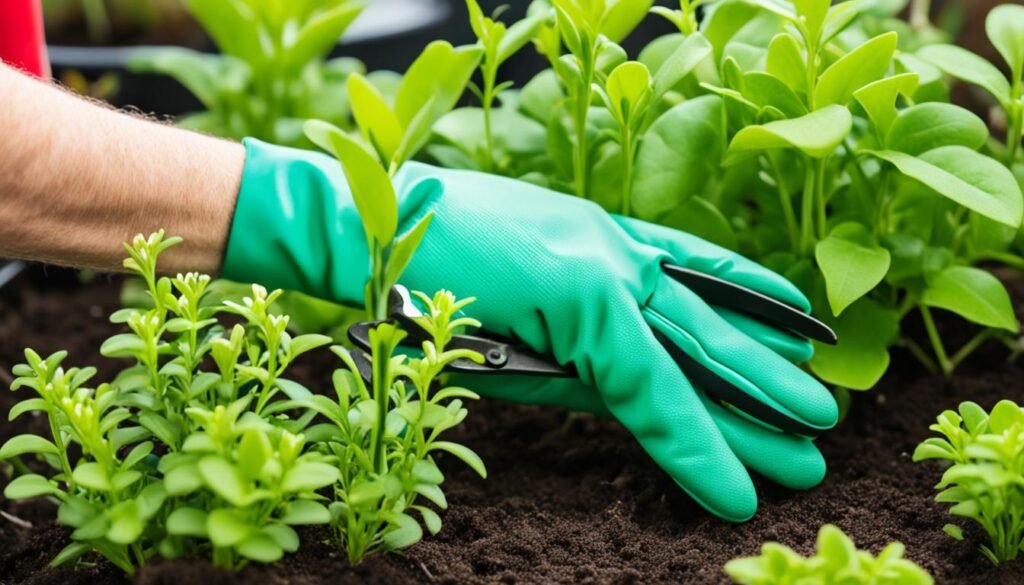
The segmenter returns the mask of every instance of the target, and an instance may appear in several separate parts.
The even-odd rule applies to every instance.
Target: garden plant
[[[941,436],[928,438],[917,447],[913,456],[915,462],[934,459],[950,463],[936,489],[941,490],[935,501],[951,504],[949,513],[960,518],[972,520],[981,526],[990,541],[980,546],[982,553],[996,565],[1016,559],[1024,546],[1024,490],[1021,479],[1024,474],[1024,412],[1014,401],[1004,400],[994,406],[990,414],[973,401],[960,404],[958,411],[948,410],[942,413],[930,429]],[[943,529],[956,540],[964,539],[962,527],[948,523]]]
[[[241,303],[211,301],[209,276],[191,273],[171,278],[158,276],[158,255],[181,241],[160,233],[134,239],[124,267],[146,281],[151,308],[118,310],[110,319],[131,330],[108,339],[101,348],[103,356],[135,361],[111,382],[92,386],[95,368],[63,368],[66,351],[44,358],[26,349],[26,363],[17,366],[12,390],[27,388],[37,394],[10,409],[11,420],[36,411],[46,414],[50,438],[29,434],[17,435],[0,446],[0,460],[15,458],[22,472],[5,487],[4,496],[15,500],[49,495],[59,502],[57,520],[73,529],[70,544],[51,562],[56,567],[94,551],[130,575],[158,554],[166,559],[208,554],[215,566],[237,570],[252,561],[270,563],[300,547],[295,525],[332,524],[354,564],[369,552],[404,549],[422,538],[421,522],[408,513],[416,512],[433,535],[442,529],[440,516],[417,497],[444,509],[448,505],[440,485],[444,478],[431,453],[449,452],[486,477],[483,461],[467,447],[438,438],[443,432],[460,424],[468,414],[462,401],[478,397],[466,388],[438,388],[435,383],[442,369],[454,359],[483,359],[471,351],[445,349],[455,330],[480,323],[457,315],[472,299],[458,301],[444,290],[431,297],[419,294],[428,310],[416,323],[431,334],[418,359],[394,354],[406,332],[386,321],[372,330],[371,379],[363,381],[350,353],[339,345],[332,348],[348,367],[334,372],[334,400],[284,376],[298,357],[330,343],[330,337],[313,334],[293,336],[287,332],[289,318],[270,309],[280,293],[255,285]],[[412,234],[394,242],[379,240],[387,261],[374,259],[374,282],[400,274],[430,221],[427,216]],[[355,192],[364,193],[362,210],[369,229],[397,221],[393,193],[390,201],[354,176]],[[387,180],[383,170],[351,154],[342,154],[348,169],[359,169],[374,181]],[[54,472],[49,476],[31,471],[20,458],[35,455]],[[244,322],[227,329],[217,318],[222,312],[237,315]]]
[[[852,585],[931,585],[934,581],[925,571],[911,561],[903,558],[905,547],[899,542],[889,544],[877,557],[866,551],[859,550],[851,539],[834,525],[825,525],[819,531],[817,541],[817,552],[809,557],[802,556],[786,546],[772,542],[764,544],[760,556],[736,559],[726,564],[725,571],[735,582],[744,585],[822,584],[841,583]]]

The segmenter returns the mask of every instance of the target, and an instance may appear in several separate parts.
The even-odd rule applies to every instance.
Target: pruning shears
[[[756,291],[704,273],[666,263],[662,269],[670,277],[686,286],[711,305],[729,309],[799,336],[831,345],[838,342],[836,334],[829,326],[799,309]],[[454,360],[445,371],[481,375],[518,375],[569,378],[578,376],[573,364],[559,364],[550,356],[540,354],[517,342],[488,332],[480,332],[475,335],[454,335],[448,348],[473,350],[483,356],[482,364],[466,359]],[[658,338],[690,380],[705,391],[710,398],[730,405],[782,430],[805,435],[816,435],[817,431],[751,398],[747,394],[696,362],[667,339]],[[390,290],[388,320],[397,323],[408,335],[405,343],[418,345],[431,337],[415,320],[423,314],[404,285],[396,285]],[[360,350],[352,354],[361,377],[368,382],[372,379],[372,361],[367,353],[371,348],[369,332],[383,321],[369,321],[353,324],[348,331],[349,340]]]

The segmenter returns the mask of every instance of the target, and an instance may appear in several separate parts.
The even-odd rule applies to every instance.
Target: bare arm
[[[124,254],[120,244],[136,234],[165,229],[169,234],[185,237],[185,244],[170,250],[161,262],[168,271],[195,270],[213,274],[218,271],[229,231],[245,157],[243,146],[126,115],[76,97],[17,72],[0,62],[0,256],[106,270],[117,270]]]

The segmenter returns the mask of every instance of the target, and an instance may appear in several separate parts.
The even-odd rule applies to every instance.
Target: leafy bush
[[[976,264],[990,259],[1024,267],[1013,247],[1024,209],[1020,185],[1010,169],[1020,158],[1021,54],[1024,38],[1020,7],[1001,7],[990,16],[989,31],[1013,70],[1013,80],[1004,79],[993,66],[916,36],[913,27],[901,27],[905,36],[886,30],[907,2],[803,0],[681,0],[679,10],[653,9],[681,30],[653,41],[631,62],[618,44],[647,15],[649,0],[537,0],[524,21],[507,26],[509,31],[536,31],[533,44],[552,64],[521,89],[500,92],[500,106],[491,113],[493,91],[481,91],[483,108],[460,108],[439,121],[427,153],[441,165],[501,173],[597,201],[609,210],[689,231],[754,258],[795,281],[839,334],[839,346],[818,345],[809,368],[822,379],[845,389],[870,389],[888,368],[890,345],[904,344],[930,369],[948,374],[987,338],[1010,340],[1019,328],[1007,292],[996,278]],[[948,102],[949,89],[939,67],[986,87],[1003,103],[1011,123],[1006,147],[996,144],[981,118]],[[948,351],[934,324],[933,309],[949,310],[984,328],[955,354]],[[486,53],[482,73],[486,88],[494,86],[494,25],[469,2],[471,19]],[[900,333],[900,324],[913,313],[925,323],[930,351]],[[697,6],[706,14],[698,24]]]
[[[164,48],[140,52],[127,64],[133,71],[161,73],[174,77],[196,96],[206,110],[180,119],[181,126],[220,136],[237,139],[253,137],[283,145],[308,146],[302,135],[302,121],[308,118],[324,118],[340,125],[349,125],[350,113],[344,90],[346,80],[351,73],[364,71],[361,63],[348,57],[324,60],[366,4],[360,0],[328,0],[317,2],[267,2],[255,0],[232,0],[228,1],[184,0],[187,8],[217,45],[222,54],[214,55],[181,48]],[[394,75],[378,74],[380,85],[390,87]]]
[[[959,407],[959,413],[948,409],[928,428],[942,436],[928,438],[918,446],[913,455],[914,462],[937,458],[951,463],[936,488],[942,491],[935,497],[937,501],[951,504],[950,514],[978,522],[989,536],[989,544],[979,548],[995,564],[1016,559],[1024,544],[1024,440],[1024,411],[1012,401],[1002,400],[989,413],[973,402],[964,402]],[[951,523],[943,529],[957,540],[963,539],[962,528]]]
[[[803,557],[788,547],[778,543],[770,542],[763,545],[761,556],[736,559],[726,564],[725,571],[735,582],[744,585],[765,585],[841,583],[851,585],[930,585],[934,581],[925,571],[911,561],[903,558],[904,546],[898,542],[891,543],[876,557],[867,551],[858,550],[852,540],[834,525],[825,525],[820,529],[817,540],[817,553],[810,557]]]
[[[429,311],[419,322],[434,338],[423,343],[424,358],[391,357],[405,333],[391,323],[375,329],[373,358],[363,358],[375,374],[369,388],[361,379],[353,357],[341,347],[332,348],[352,370],[338,370],[333,377],[337,402],[316,394],[285,375],[296,358],[330,343],[328,336],[288,334],[289,318],[269,309],[282,291],[268,292],[257,284],[241,303],[215,301],[209,291],[210,277],[191,273],[171,278],[157,276],[158,255],[181,240],[159,234],[134,239],[124,266],[145,281],[151,308],[118,310],[110,319],[131,331],[108,338],[99,351],[105,356],[135,361],[111,382],[90,387],[95,368],[63,368],[66,351],[44,359],[29,348],[25,364],[16,365],[12,389],[29,388],[37,395],[13,406],[10,420],[36,410],[46,414],[51,436],[18,435],[0,447],[0,460],[34,454],[55,471],[49,476],[28,472],[10,482],[3,493],[12,500],[50,495],[59,502],[58,520],[73,529],[70,543],[51,564],[66,564],[95,551],[129,574],[157,554],[169,558],[208,554],[215,565],[238,570],[251,561],[273,562],[300,546],[294,525],[333,523],[349,547],[354,562],[370,551],[401,549],[418,541],[423,532],[407,511],[417,510],[432,534],[441,529],[437,513],[416,501],[417,493],[444,509],[443,478],[430,453],[448,451],[485,475],[481,459],[462,445],[436,440],[443,431],[458,425],[468,415],[460,399],[477,397],[467,389],[451,388],[432,392],[431,387],[444,365],[457,358],[483,359],[469,352],[444,349],[455,328],[479,323],[454,315],[469,303],[444,292],[424,300]],[[227,312],[241,317],[243,322],[226,330],[217,317]],[[402,253],[411,257],[416,241],[399,240]],[[335,501],[321,493],[330,487]]]

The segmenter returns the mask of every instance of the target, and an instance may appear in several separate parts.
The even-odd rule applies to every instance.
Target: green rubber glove
[[[789,282],[752,262],[687,234],[606,213],[594,203],[507,178],[407,163],[394,179],[400,202],[400,234],[431,210],[435,216],[401,284],[430,293],[445,287],[461,297],[478,297],[470,312],[494,333],[517,338],[534,349],[577,367],[579,380],[476,376],[471,384],[484,395],[610,413],[628,428],[654,460],[694,499],[717,516],[733,521],[749,520],[757,509],[756,493],[746,467],[792,489],[808,488],[820,482],[826,469],[823,459],[810,439],[773,430],[714,402],[692,386],[653,332],[660,332],[698,362],[757,399],[816,429],[828,429],[837,421],[837,405],[827,390],[790,361],[809,358],[809,343],[741,316],[711,307],[690,290],[661,273],[665,261],[706,272],[809,310],[808,300]],[[339,164],[328,156],[267,145],[247,139],[247,160],[222,276],[305,292],[326,299],[361,305],[369,265],[364,232]]]

